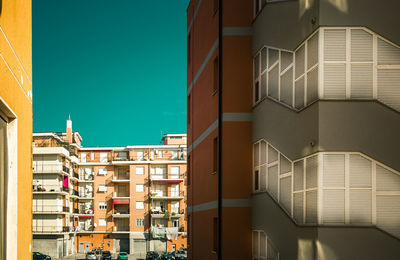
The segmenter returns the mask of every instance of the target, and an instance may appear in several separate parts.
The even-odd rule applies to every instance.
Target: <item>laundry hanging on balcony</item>
[[[169,227],[167,228],[166,229],[166,235],[168,240],[176,240],[178,237],[178,227]]]

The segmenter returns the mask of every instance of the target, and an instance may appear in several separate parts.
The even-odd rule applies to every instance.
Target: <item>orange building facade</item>
[[[203,0],[195,0],[190,2],[187,12],[188,26],[188,68],[187,72],[188,136],[188,221],[189,228],[188,247],[188,259],[251,259],[251,194],[252,190],[251,169],[251,139],[252,75],[251,35],[252,7],[249,1],[222,1],[227,4],[221,5],[221,1]]]
[[[52,165],[56,159],[59,165],[58,191],[57,203],[52,199],[43,200],[44,193],[53,193],[57,191],[49,191],[50,179],[54,180],[55,175],[49,176],[49,166],[43,170],[36,170],[34,177],[34,207],[39,204],[37,214],[34,213],[34,241],[42,251],[55,256],[66,255],[76,252],[85,252],[99,248],[115,252],[124,252],[144,256],[147,251],[171,251],[186,247],[186,190],[185,186],[186,172],[186,134],[175,134],[163,135],[163,145],[136,145],[121,147],[84,147],[79,144],[82,140],[77,132],[72,132],[72,121],[68,120],[66,133],[34,133],[34,165]],[[52,242],[63,244],[64,249],[56,252],[42,244],[48,240],[51,234]],[[49,200],[53,200],[52,204],[62,205],[53,214],[52,220],[48,220]],[[45,221],[52,221],[58,224],[58,230],[47,230]],[[70,153],[53,155],[62,148]],[[64,140],[58,144],[48,141],[57,138]],[[45,154],[48,149],[53,150],[51,159]],[[38,186],[46,191],[37,191]],[[45,213],[46,220],[42,218]],[[35,196],[39,196],[36,201]]]
[[[32,246],[31,225],[32,221],[31,208],[32,193],[30,192],[32,183],[32,153],[31,149],[32,139],[32,50],[31,1],[24,1],[2,0],[0,4],[0,259],[32,259]]]

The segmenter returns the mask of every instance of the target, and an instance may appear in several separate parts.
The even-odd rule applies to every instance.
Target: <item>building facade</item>
[[[31,191],[32,179],[32,155],[31,150],[32,136],[32,50],[31,1],[22,1],[2,0],[0,4],[0,259],[32,259],[32,246],[31,225],[32,221],[31,206],[32,195]]]
[[[147,251],[171,251],[186,247],[186,190],[185,186],[186,166],[186,134],[171,134],[163,135],[163,145],[136,145],[121,147],[83,147],[81,143],[82,139],[77,132],[72,132],[72,121],[68,120],[66,133],[34,133],[34,217],[33,221],[34,237],[34,245],[36,250],[58,257],[77,252],[84,252],[98,248],[115,252],[126,252],[144,256]]]
[[[248,259],[395,259],[400,251],[400,158],[397,151],[400,146],[400,35],[397,29],[400,19],[390,19],[400,7],[398,1],[387,1],[383,4],[372,1],[290,1],[278,0],[232,1],[211,1],[190,1],[188,12],[188,117],[188,175],[192,181],[188,188],[188,224],[189,228],[188,247],[190,259],[233,259],[229,251]],[[212,155],[215,148],[210,140],[216,137],[220,140],[216,157],[220,158],[222,165],[219,179],[215,178],[217,194],[223,194],[216,200],[195,192],[212,176],[202,170],[215,165]],[[228,206],[237,210],[251,209],[249,220],[225,212]],[[216,218],[222,219],[222,228],[205,227],[205,221],[197,216],[208,214],[210,224]],[[221,248],[219,254],[215,245],[200,243],[219,236]],[[233,126],[245,124],[246,118],[249,123],[249,132],[242,130],[233,131]],[[215,70],[215,55],[222,56],[221,62]],[[231,189],[236,193],[236,200],[226,195]],[[229,141],[237,133],[239,144]],[[241,154],[240,160],[227,156]],[[236,245],[243,237],[246,241],[240,246]],[[209,88],[218,82],[215,92]],[[242,109],[231,109],[242,104]],[[197,160],[203,160],[202,167],[198,164]],[[220,15],[219,24],[214,20]],[[204,107],[211,110],[204,114]],[[205,35],[213,35],[214,41]],[[210,104],[215,101],[214,109]],[[215,80],[216,75],[222,79]]]

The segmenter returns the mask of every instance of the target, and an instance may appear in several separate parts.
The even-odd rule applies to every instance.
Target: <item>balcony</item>
[[[184,178],[184,175],[182,174],[178,175],[174,175],[170,174],[169,175],[165,174],[152,174],[150,178],[151,182],[156,183],[178,183],[183,182]]]
[[[33,185],[33,194],[58,194],[67,195],[69,191],[69,188],[61,185],[43,185],[39,184],[37,185]]]
[[[150,194],[151,199],[160,199],[175,200],[179,200],[184,198],[184,193],[183,191],[179,192],[171,192],[169,193],[161,191],[151,191]]]
[[[113,218],[129,218],[130,216],[130,214],[128,213],[114,213],[116,214],[112,214]]]
[[[152,218],[156,218],[161,219],[161,218],[166,219],[175,218],[179,218],[184,217],[184,212],[183,210],[173,211],[171,213],[168,211],[161,211],[154,209],[152,209],[151,212],[151,216]]]
[[[94,198],[92,193],[90,193],[80,192],[79,194],[79,198],[77,199],[84,200],[93,200]]]
[[[130,197],[112,197],[113,204],[129,204],[130,200]]]
[[[33,233],[61,233],[72,232],[72,228],[67,226],[37,226],[33,225]]]
[[[113,227],[113,233],[129,233],[130,230],[129,225],[117,225]]]
[[[65,214],[69,213],[69,207],[64,206],[60,205],[33,205],[33,210],[32,208],[33,214]],[[43,202],[42,200],[41,202]]]
[[[57,173],[61,175],[67,175],[70,173],[70,169],[65,166],[61,163],[43,163],[40,161],[33,161],[33,174],[52,174]]]
[[[71,197],[75,197],[78,198],[79,196],[79,192],[77,190],[71,189],[70,190],[70,195]]]
[[[111,182],[120,183],[128,183],[130,182],[130,178],[129,174],[120,174],[116,176],[112,176],[114,177],[112,178]]]

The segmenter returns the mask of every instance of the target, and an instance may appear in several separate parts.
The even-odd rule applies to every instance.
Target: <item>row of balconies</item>
[[[186,153],[180,150],[172,151],[172,154],[168,153],[169,154],[164,154],[160,156],[161,151],[157,152],[153,151],[145,151],[141,154],[132,155],[127,152],[116,152],[100,153],[100,158],[96,157],[89,156],[87,155],[92,153],[86,153],[86,156],[82,156],[82,152],[80,157],[80,161],[85,163],[88,162],[100,162],[105,163],[112,162],[135,161],[151,161],[164,160],[162,161],[169,160],[186,160]]]

